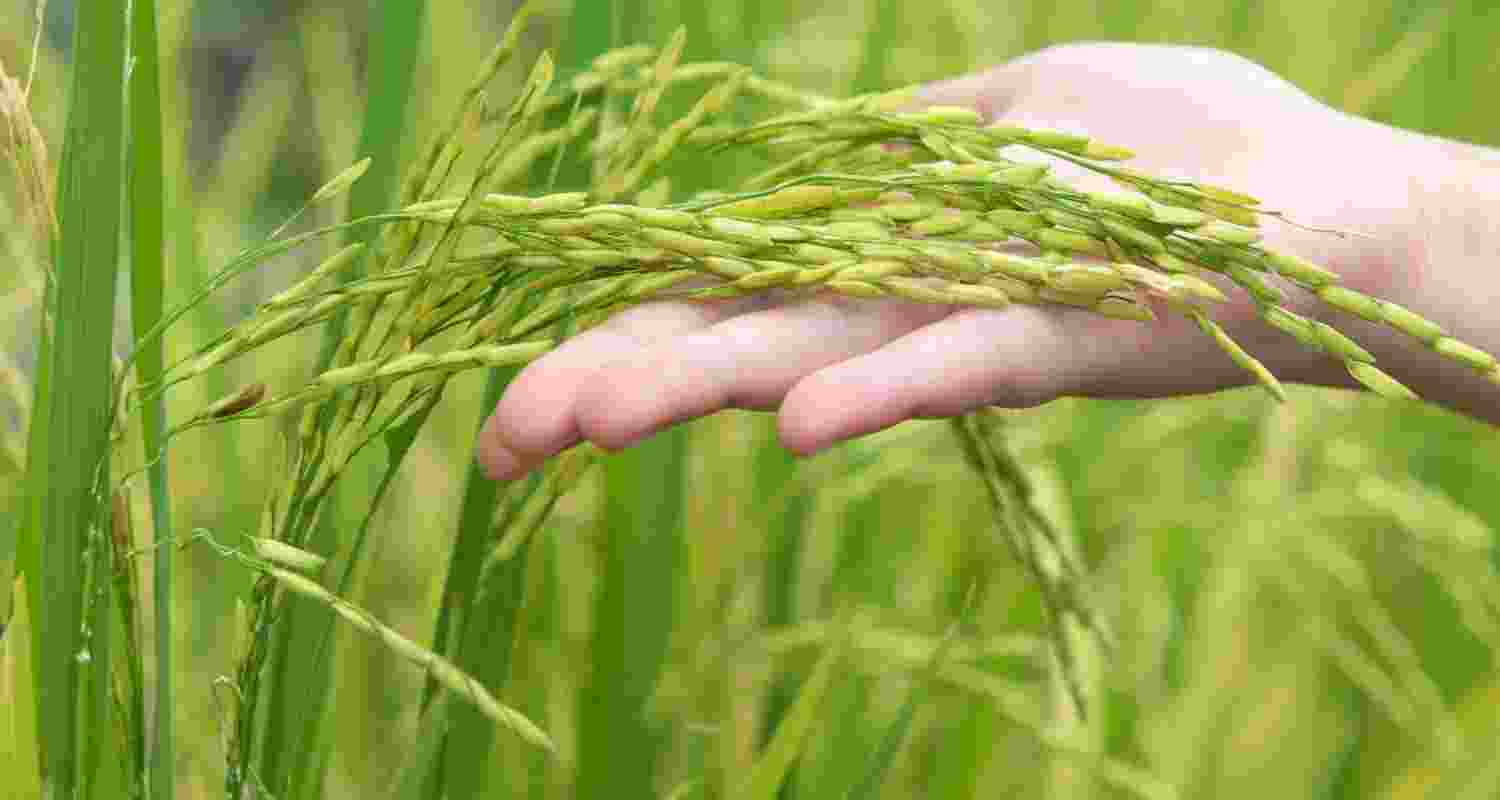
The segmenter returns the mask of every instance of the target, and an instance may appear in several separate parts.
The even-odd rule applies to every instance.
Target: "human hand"
[[[763,296],[715,303],[660,302],[631,308],[530,365],[511,385],[479,435],[478,458],[490,477],[513,480],[564,448],[586,439],[608,449],[623,448],[672,424],[728,408],[779,409],[780,438],[788,448],[806,455],[843,440],[919,417],[957,415],[984,405],[1031,406],[1065,395],[1152,397],[1208,392],[1246,383],[1250,378],[1189,320],[1168,313],[1145,325],[1054,307],[1017,306],[997,311],[825,296],[777,302]],[[1078,132],[1137,152],[1131,166],[1149,173],[1182,176],[1247,192],[1301,225],[1358,233],[1341,237],[1268,221],[1266,244],[1326,265],[1362,292],[1406,300],[1420,255],[1405,223],[1412,185],[1400,164],[1413,136],[1338,113],[1249,61],[1225,53],[1193,48],[1086,43],[1052,48],[982,73],[925,88],[921,103],[972,106],[994,121]],[[1289,381],[1350,385],[1337,360],[1309,351],[1258,320],[1249,302],[1239,299],[1216,310],[1216,320],[1274,372]],[[1100,188],[1101,178],[1056,168],[1081,188]],[[1297,310],[1326,317],[1311,304]]]

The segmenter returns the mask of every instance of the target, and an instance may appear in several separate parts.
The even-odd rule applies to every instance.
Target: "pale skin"
[[[523,371],[511,385],[480,433],[476,456],[487,474],[500,481],[519,478],[557,452],[586,440],[610,450],[624,448],[674,424],[730,408],[777,410],[781,442],[802,455],[915,418],[953,416],[984,406],[1027,407],[1063,396],[1158,397],[1205,393],[1243,385],[1251,380],[1192,323],[1159,307],[1158,322],[1141,324],[1048,306],[989,310],[831,297],[789,299],[762,297],[714,304],[666,302],[637,306],[570,340]],[[1051,47],[988,71],[924,88],[921,103],[974,107],[992,121],[1079,132],[1136,151],[1132,166],[1155,174],[1189,177],[1251,193],[1302,226],[1351,232],[1342,237],[1268,220],[1264,225],[1266,245],[1329,266],[1352,288],[1401,303],[1441,324],[1450,334],[1495,354],[1500,345],[1500,153],[1379,125],[1323,105],[1263,68],[1228,53],[1194,48],[1108,44]],[[1500,386],[1378,326],[1328,311],[1294,290],[1295,309],[1338,326],[1375,353],[1381,366],[1430,402],[1500,425]],[[1239,292],[1214,314],[1230,333],[1284,381],[1353,387],[1338,361],[1303,348],[1257,319]],[[1081,185],[1110,190],[1094,176],[1067,174]]]

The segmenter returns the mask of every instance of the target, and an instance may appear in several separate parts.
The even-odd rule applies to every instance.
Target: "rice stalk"
[[[1500,381],[1496,360],[1401,306],[1345,288],[1332,271],[1263,246],[1255,225],[1270,212],[1242,193],[1201,183],[1161,180],[1120,166],[1130,153],[1084,136],[1010,126],[987,128],[967,109],[895,110],[900,92],[835,100],[777,86],[734,64],[683,62],[680,32],[663,49],[628,47],[605,54],[563,86],[544,55],[513,103],[491,109],[483,87],[516,45],[509,33],[403,185],[399,208],[297,237],[277,239],[235,260],[207,291],[253,268],[271,254],[362,226],[375,233],[366,271],[350,271],[366,253],[346,247],[215,341],[168,366],[161,380],[143,382],[129,408],[298,331],[347,318],[347,329],[327,364],[300,386],[245,388],[173,427],[173,437],[204,425],[262,417],[288,423],[287,476],[266,508],[261,538],[303,548],[340,474],[364,447],[400,426],[420,425],[454,373],[478,367],[518,366],[548,351],[557,337],[587,327],[630,305],[662,299],[713,299],[770,291],[998,308],[1017,303],[1079,307],[1108,317],[1150,322],[1153,304],[1188,318],[1280,400],[1281,383],[1211,317],[1227,296],[1202,274],[1219,273],[1252,298],[1265,323],[1342,362],[1356,380],[1385,395],[1411,396],[1357,343],[1333,327],[1290,311],[1284,284],[1325,306],[1402,332],[1441,356]],[[1025,475],[997,444],[987,416],[960,422],[961,438],[993,501],[1009,548],[1038,585],[1048,608],[1060,671],[1078,707],[1085,699],[1073,666],[1069,625],[1103,635],[1080,599],[1082,571],[1029,502]],[[680,201],[649,202],[640,193],[680,158],[712,159],[741,151],[767,155],[774,166],[755,178]],[[261,582],[237,682],[243,696],[235,767],[248,763],[257,684],[275,604],[270,581]],[[515,192],[538,165],[570,156],[589,159],[599,181],[591,192]],[[1062,159],[1116,180],[1124,193],[1085,192],[998,151],[1012,145]],[[500,561],[515,553],[549,505],[541,499],[492,553]],[[768,99],[789,110],[745,122],[744,98]],[[662,119],[667,88],[696,97],[675,119]],[[479,152],[474,173],[460,180],[458,162]],[[626,100],[631,113],[614,122],[610,103]],[[165,314],[164,327],[187,312]]]
[[[1001,424],[997,415],[977,413],[954,420],[953,426],[970,466],[979,474],[987,489],[1001,534],[1012,557],[1024,568],[1041,593],[1047,613],[1052,651],[1058,663],[1060,678],[1080,716],[1087,714],[1087,698],[1076,651],[1075,631],[1084,631],[1107,645],[1108,636],[1082,597],[1082,569],[1077,564],[1073,548],[1063,541],[1047,517],[1036,506],[1032,497],[1033,490],[1022,466],[1001,447]]]
[[[522,714],[496,700],[481,684],[447,659],[421,646],[383,623],[362,608],[330,592],[300,572],[321,563],[320,557],[271,540],[257,539],[253,543],[258,555],[252,556],[217,542],[207,531],[198,531],[191,538],[206,543],[220,555],[264,574],[287,591],[312,599],[330,608],[353,627],[375,638],[397,655],[420,667],[448,690],[470,702],[497,723],[508,728],[525,741],[555,755],[556,746],[543,730]],[[282,567],[279,563],[286,563],[293,568]]]

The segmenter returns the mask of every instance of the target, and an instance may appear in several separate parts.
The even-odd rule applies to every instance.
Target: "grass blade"
[[[794,459],[777,441],[774,420],[756,420],[757,435],[750,461],[755,497],[784,498],[782,502],[769,504],[772,513],[759,521],[763,525],[764,557],[766,575],[764,596],[765,624],[771,627],[791,626],[797,618],[796,597],[797,578],[805,547],[804,526],[811,504],[811,493],[799,483]],[[786,675],[778,675],[770,687],[762,716],[760,736],[762,745],[768,741],[796,697],[796,686]]]
[[[655,795],[655,768],[668,736],[648,719],[647,705],[659,675],[673,622],[677,578],[681,552],[682,481],[687,442],[684,430],[669,431],[606,461],[600,582],[595,600],[594,629],[589,649],[594,667],[579,695],[577,796],[622,796],[641,797]],[[559,68],[564,74],[581,69],[611,45],[623,43],[644,31],[649,21],[642,9],[608,0],[580,0],[574,4]],[[564,170],[563,184],[579,178]]]
[[[866,0],[867,11],[871,19],[863,39],[861,63],[852,88],[855,93],[878,91],[885,88],[887,63],[898,44],[897,32],[900,21],[900,5],[894,0]]]
[[[34,405],[29,421],[27,453],[26,495],[24,499],[23,523],[17,535],[16,570],[24,580],[25,590],[30,597],[40,596],[43,586],[41,566],[41,540],[43,505],[49,487],[48,472],[32,468],[33,464],[46,462],[48,458],[51,408],[49,404]],[[51,352],[54,344],[49,321],[44,314],[38,324],[38,358],[33,393],[38,397],[48,396],[51,383]],[[32,664],[42,657],[42,641],[39,624],[33,623],[26,632],[30,640]],[[32,669],[34,688],[31,701],[35,704],[34,720],[39,720],[43,712],[42,677]],[[49,286],[43,308],[49,306],[51,290]],[[38,758],[46,758],[39,749]]]
[[[846,796],[846,800],[877,800],[885,777],[900,751],[900,746],[910,733],[918,707],[929,701],[931,682],[937,678],[949,651],[957,641],[960,630],[970,624],[983,592],[983,584],[975,584],[967,593],[958,618],[935,649],[924,671],[918,677],[918,682],[908,691],[895,720],[887,727],[877,748],[871,755],[864,774]]]
[[[605,536],[590,652],[594,666],[581,692],[579,728],[579,796],[648,796],[654,789],[654,769],[668,735],[650,722],[647,706],[662,666],[672,626],[681,552],[680,526],[686,439],[680,431],[660,436],[606,460]]]
[[[82,648],[76,657],[81,667],[80,707],[80,742],[81,768],[79,796],[113,798],[125,795],[132,776],[139,780],[143,775],[131,755],[142,750],[139,741],[128,741],[143,735],[143,731],[130,727],[130,710],[116,707],[115,682],[123,686],[124,696],[133,696],[136,688],[131,679],[129,664],[117,664],[116,637],[125,626],[115,615],[116,594],[109,590],[108,584],[118,565],[114,553],[94,536],[84,554],[90,562],[90,575],[85,578],[85,626]],[[110,530],[115,516],[105,509],[96,516],[101,529]],[[118,676],[113,672],[117,667],[122,671]]]
[[[445,695],[439,694],[423,713],[414,742],[414,746],[397,779],[391,796],[397,800],[420,800],[427,797],[442,796],[438,766],[441,762],[442,746],[446,740],[449,727],[450,699]]]
[[[475,599],[465,617],[456,658],[457,663],[493,692],[499,694],[511,672],[517,628],[522,620],[530,547],[522,546],[514,555],[480,575],[474,585]],[[477,796],[483,793],[490,751],[495,739],[496,726],[475,708],[465,706],[453,710],[442,773],[449,796]],[[548,489],[532,484],[529,491],[517,492],[510,506],[509,520],[514,520],[531,494]],[[482,475],[475,474],[471,478],[488,482]]]
[[[366,86],[369,92],[356,157],[372,159],[370,168],[349,191],[349,214],[352,220],[387,210],[395,195],[402,170],[401,157],[407,126],[407,114],[418,58],[426,38],[422,35],[427,7],[425,0],[399,0],[371,4],[372,25]]]
[[[161,320],[164,298],[164,190],[161,95],[156,10],[155,0],[134,0],[130,26],[133,63],[130,79],[130,172],[131,316],[134,335],[139,340]],[[175,795],[175,705],[173,689],[172,585],[174,547],[155,547],[153,576],[155,660],[154,720],[147,783],[154,800],[169,800]],[[163,452],[148,468],[154,543],[172,535],[166,459]],[[143,444],[149,460],[164,449],[165,407],[159,396],[141,409]],[[139,379],[144,383],[156,382],[163,372],[163,348],[159,337],[145,342],[135,361]],[[144,727],[144,715],[137,720]]]
[[[401,0],[371,5],[371,28],[366,84],[369,88],[357,157],[372,159],[369,169],[349,191],[349,213],[352,219],[379,213],[390,206],[398,185],[408,106],[416,64],[424,39],[418,32],[423,30],[426,0]],[[315,775],[319,761],[310,743],[318,742],[329,691],[330,655],[305,670],[292,670],[283,662],[297,652],[328,653],[323,644],[332,629],[332,616],[327,610],[305,603],[293,603],[283,621],[285,627],[271,667],[278,680],[271,682],[263,766],[265,779],[274,788],[281,779],[299,797],[317,793]],[[330,363],[346,328],[346,316],[341,314],[325,327],[318,365],[322,370]],[[334,553],[340,546],[325,524],[321,549]],[[351,575],[362,553],[352,551],[346,556],[345,572]],[[339,279],[351,280],[365,264],[356,259]],[[295,638],[313,647],[309,650],[293,644],[298,627],[308,639]],[[352,229],[350,239],[373,233],[367,229]],[[401,461],[398,457],[389,462],[392,472]]]
[[[291,723],[302,726],[301,742],[316,743],[323,741],[325,719],[331,691],[327,678],[334,668],[333,636],[336,617],[309,606],[305,618],[301,620],[302,630],[288,636],[288,641],[302,641],[313,646],[304,651],[296,644],[291,645],[294,652],[309,652],[316,654],[306,664],[310,666],[300,672],[298,680],[315,679],[320,691],[310,697]],[[369,511],[363,519],[340,566],[340,575],[334,591],[337,596],[347,596],[351,589],[356,569],[375,519],[376,513],[430,413],[429,408],[398,428],[388,432],[385,437],[386,464],[369,503]],[[290,790],[300,796],[321,797],[321,775],[328,753],[323,746],[303,746],[296,751],[289,774]]]
[[[493,543],[491,521],[499,494],[499,486],[482,475],[476,462],[471,462],[465,486],[461,512],[433,640],[435,647],[497,694],[509,673],[515,625],[519,617],[529,548],[523,548],[500,568],[501,574],[489,578],[497,588],[488,592],[481,582],[486,551]],[[444,764],[440,771],[433,765],[426,769],[437,777],[426,784],[432,798],[448,793],[454,796],[479,795],[494,736],[494,724],[475,709],[461,707],[445,713],[445,730],[438,735],[443,747],[431,749],[430,755]],[[488,376],[481,409],[493,408],[515,370],[495,370]],[[434,681],[429,680],[425,698],[444,702]],[[538,484],[534,478],[525,487],[534,492]]]
[[[12,591],[13,607],[9,624],[0,635],[0,773],[8,776],[10,791],[17,797],[40,797],[38,753],[39,741],[36,728],[35,706],[29,696],[33,678],[31,655],[30,633],[33,628],[25,582],[17,579]]]
[[[68,389],[35,397],[48,446],[28,464],[32,490],[41,492],[31,542],[38,550],[41,593],[49,602],[37,608],[40,648],[36,662],[44,792],[51,796],[72,797],[80,791],[81,743],[113,733],[107,722],[97,729],[80,729],[79,657],[84,651],[84,554],[92,526],[104,517],[95,493],[98,471],[106,462],[110,427],[113,314],[120,237],[126,20],[123,2],[102,0],[79,5],[72,49],[74,62],[59,179],[59,229],[53,250],[55,285],[51,296],[54,327],[48,365],[50,382]],[[94,633],[107,638],[108,625]]]
[[[433,649],[452,657],[450,643],[460,641],[462,634],[457,620],[462,609],[458,605],[463,599],[475,597],[485,545],[490,538],[490,520],[499,492],[499,485],[484,479],[476,464],[471,464],[465,485],[458,526],[458,532],[451,554],[433,637]],[[494,408],[509,377],[495,369],[488,377],[480,409]],[[429,679],[424,690],[423,704],[427,706],[436,696],[438,687],[435,681]],[[475,666],[460,661],[460,665],[467,669]]]
[[[864,774],[846,796],[850,800],[877,800],[883,781],[911,728],[919,703],[926,700],[926,689],[923,683],[910,691],[899,710],[897,716],[886,729],[876,750],[871,755]]]
[[[786,777],[789,773],[816,721],[819,707],[832,686],[847,647],[849,631],[830,643],[816,663],[794,702],[778,727],[776,733],[752,767],[747,777],[735,795],[736,800],[770,800],[776,796]]]

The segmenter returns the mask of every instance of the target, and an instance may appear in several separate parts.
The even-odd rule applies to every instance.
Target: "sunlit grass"
[[[385,499],[352,572],[328,585],[408,638],[446,655],[557,738],[563,766],[547,761],[360,633],[324,624],[270,681],[282,698],[268,757],[277,796],[460,796],[479,785],[506,796],[771,796],[912,796],[1116,796],[1178,786],[1181,796],[1391,797],[1489,795],[1500,780],[1487,756],[1496,743],[1493,529],[1500,521],[1492,474],[1500,452],[1494,431],[1436,410],[1395,411],[1365,397],[1295,388],[1280,410],[1252,392],[1159,403],[1064,402],[1006,418],[1013,454],[1035,479],[1041,506],[1078,541],[1094,606],[1107,610],[1117,651],[1090,663],[1088,693],[1100,702],[1079,720],[1040,652],[1046,608],[1022,571],[988,543],[989,499],[945,425],[917,423],[800,463],[776,447],[764,416],[733,415],[689,428],[586,474],[505,569],[485,575],[486,602],[470,605],[481,577],[465,574],[491,530],[491,507],[514,517],[540,494],[536,483],[497,492],[471,470],[469,440],[503,376],[455,383],[418,439],[390,442],[355,469],[357,487],[327,511],[328,551],[345,560],[383,480]],[[556,46],[563,77],[608,45],[639,37],[661,42],[680,21],[713,32],[688,37],[696,56],[741,58],[807,88],[839,95],[951,74],[1069,38],[1122,37],[1228,46],[1258,59],[1326,99],[1410,127],[1496,143],[1500,129],[1486,97],[1500,20],[1468,7],[1438,17],[1404,5],[1302,5],[865,3],[858,9],[724,1],[667,7],[648,25],[631,4],[579,2],[568,16],[549,17],[524,47]],[[312,9],[302,19],[301,51],[284,42],[259,59],[222,155],[167,205],[169,298],[182,296],[264,231],[265,207],[294,205],[369,145],[385,169],[421,150],[507,20],[488,5],[441,2],[405,34],[396,16],[375,20],[370,34],[426,50],[407,111],[380,110],[389,76],[361,88],[325,73],[328,41],[361,41]],[[214,679],[231,671],[252,573],[198,545],[176,553],[174,662],[178,785],[184,797],[222,795],[229,690]],[[260,529],[258,499],[277,482],[277,424],[254,423],[183,435],[171,447],[172,536],[206,527],[226,542]],[[253,381],[295,386],[318,359],[318,336],[301,336],[172,397],[174,422]],[[201,309],[166,342],[169,359],[192,351],[332,251],[287,257]],[[276,158],[315,128],[323,173],[289,189],[272,178]],[[169,82],[165,149],[194,113]],[[0,643],[0,669],[17,670],[22,617]],[[682,195],[724,178],[685,168],[672,181]],[[370,180],[364,210],[386,208],[392,189]],[[498,104],[525,76],[512,67],[491,87]],[[163,65],[182,58],[170,24],[163,30]],[[41,85],[32,103],[63,104],[63,90]],[[354,138],[379,113],[393,114],[380,134]],[[31,615],[73,613],[31,597]],[[85,384],[41,395],[72,403]],[[314,87],[312,125],[299,86]],[[137,512],[138,547],[153,523]],[[57,374],[27,369],[34,386]],[[970,586],[987,587],[967,613]]]

